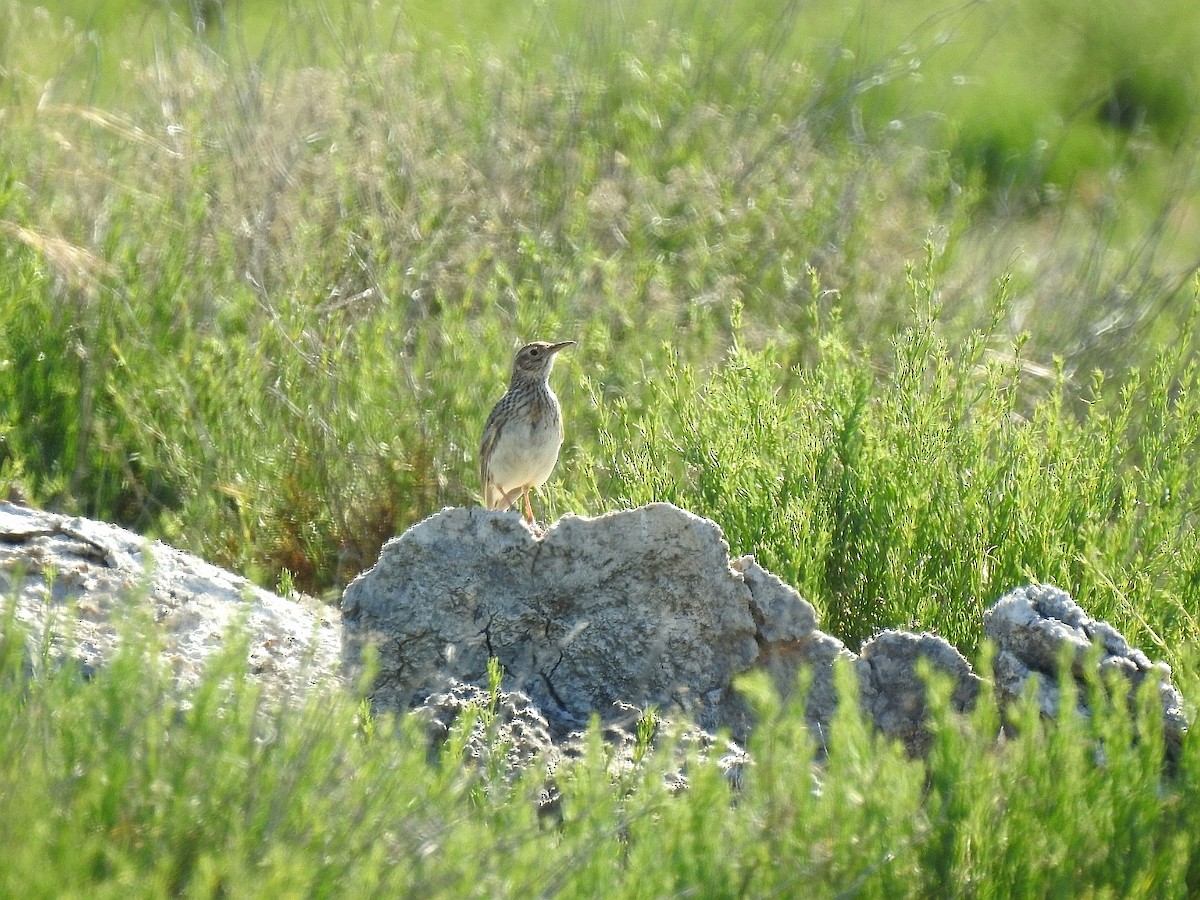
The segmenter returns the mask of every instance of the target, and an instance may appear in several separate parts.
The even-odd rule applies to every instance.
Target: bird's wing
[[[484,506],[488,509],[495,508],[494,504],[501,498],[501,493],[491,477],[488,462],[494,450],[502,429],[502,418],[498,414],[501,404],[498,403],[487,419],[485,426],[479,454],[480,470],[480,477],[482,486]]]

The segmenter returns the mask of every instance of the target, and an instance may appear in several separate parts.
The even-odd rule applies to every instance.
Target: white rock
[[[16,596],[16,619],[29,631],[29,664],[41,664],[41,646],[49,647],[51,661],[76,660],[87,674],[110,660],[124,632],[140,620],[149,627],[182,685],[198,681],[209,658],[223,649],[232,628],[242,625],[249,636],[248,670],[261,681],[269,694],[296,698],[318,682],[340,683],[340,623],[331,609],[281,598],[198,558],[108,524],[0,503],[0,593]]]

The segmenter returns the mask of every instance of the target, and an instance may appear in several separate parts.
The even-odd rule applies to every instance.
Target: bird
[[[559,402],[548,381],[557,353],[577,342],[568,340],[559,342],[536,341],[525,345],[515,354],[509,388],[490,412],[484,427],[479,456],[484,505],[489,510],[509,509],[520,494],[524,501],[524,517],[531,525],[535,524],[530,499],[530,490],[545,483],[556,464],[564,433]]]

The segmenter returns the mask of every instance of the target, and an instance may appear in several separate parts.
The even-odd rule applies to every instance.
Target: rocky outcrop
[[[554,774],[563,759],[583,756],[590,742],[587,732],[576,732],[554,739],[546,720],[523,692],[487,689],[452,679],[445,689],[430,695],[410,711],[413,719],[423,725],[431,760],[441,754],[454,728],[463,729],[461,748],[462,756],[482,769],[512,776],[527,772],[531,766],[542,766],[547,775],[538,800],[540,813],[554,813],[560,798]],[[608,769],[615,778],[635,771],[644,752],[670,745],[679,766],[666,768],[663,775],[670,790],[686,789],[688,759],[713,759],[732,785],[738,788],[750,757],[736,742],[694,727],[674,725],[650,713],[632,712],[649,723],[648,733],[612,724],[601,729],[607,750]]]
[[[355,666],[366,643],[377,647],[380,673],[371,697],[378,706],[401,710],[440,688],[447,677],[483,684],[489,658],[497,657],[507,673],[506,686],[531,696],[558,735],[585,727],[593,713],[623,716],[621,704],[666,706],[712,729],[744,720],[744,712],[731,684],[735,675],[750,668],[759,656],[761,635],[752,613],[751,593],[742,574],[730,568],[727,548],[716,525],[663,503],[594,518],[565,517],[537,539],[518,515],[464,508],[444,510],[385,545],[377,564],[345,590],[342,607],[348,665]],[[793,591],[772,598],[779,618],[816,621],[813,615],[794,608],[808,605]]]
[[[207,661],[222,650],[236,627],[249,639],[247,670],[264,685],[265,692],[283,700],[297,699],[317,683],[340,683],[340,624],[327,608],[278,597],[197,558],[111,525],[0,503],[0,597],[16,596],[15,617],[28,632],[27,669],[42,663],[41,647],[47,648],[49,662],[73,662],[87,675],[111,659],[124,635],[140,621],[155,629],[156,640],[181,686],[198,682]]]
[[[444,689],[429,695],[411,710],[414,718],[424,725],[431,757],[436,756],[454,726],[466,716],[471,716],[470,731],[466,736],[464,751],[467,756],[485,764],[490,763],[492,753],[503,753],[506,757],[499,762],[503,770],[515,773],[540,760],[553,763],[559,751],[552,738],[545,718],[527,696],[519,692],[501,690],[493,691],[452,678]]]
[[[887,630],[853,653],[834,637],[819,631],[815,608],[749,556],[733,559],[717,525],[664,503],[592,518],[567,516],[539,537],[514,513],[450,508],[416,525],[384,546],[377,564],[346,589],[341,612],[276,596],[197,558],[109,525],[0,503],[0,594],[16,598],[15,616],[28,633],[27,667],[70,660],[86,674],[103,665],[135,622],[149,627],[181,684],[194,684],[236,628],[249,638],[247,668],[271,696],[295,700],[318,684],[356,684],[368,646],[379,663],[371,693],[376,709],[416,710],[436,746],[464,710],[482,710],[466,749],[483,757],[497,735],[510,768],[570,750],[593,716],[598,717],[618,760],[634,751],[638,719],[696,723],[710,735],[723,727],[743,739],[754,725],[733,683],[745,671],[766,671],[784,697],[803,682],[806,722],[822,750],[839,701],[833,673],[840,662],[857,676],[861,706],[875,726],[917,755],[929,749],[925,668],[948,681],[952,708],[970,709],[982,682],[955,648],[938,636]],[[995,694],[1005,704],[1032,689],[1047,717],[1058,713],[1058,663],[1065,657],[1076,681],[1114,675],[1134,687],[1150,681],[1161,700],[1168,757],[1177,757],[1188,724],[1168,667],[1153,663],[1107,623],[1092,620],[1062,590],[1034,584],[1008,593],[983,615],[986,633],[996,645]],[[503,692],[488,688],[491,658],[504,668]],[[740,750],[715,748],[737,773]]]
[[[794,590],[746,556],[733,561],[718,526],[665,503],[592,518],[567,516],[538,539],[517,515],[474,509],[446,509],[385,545],[377,565],[348,586],[343,601],[347,666],[356,667],[366,645],[374,646],[380,670],[371,696],[378,707],[405,710],[452,679],[483,685],[489,658],[497,658],[507,673],[506,686],[529,696],[558,738],[584,726],[593,714],[607,727],[624,729],[648,706],[744,738],[753,724],[732,683],[736,675],[758,668],[769,673],[781,695],[791,694],[801,668],[809,671],[805,718],[822,745],[838,703],[833,669],[840,659],[859,674],[863,703],[879,727],[918,754],[926,747],[924,684],[917,671],[921,658],[954,681],[954,704],[965,709],[975,697],[979,681],[961,655],[941,637],[888,632],[869,643],[858,657],[817,627],[815,609]]]
[[[788,695],[806,671],[805,716],[821,748],[839,701],[833,672],[840,660],[857,675],[861,705],[877,728],[919,756],[929,748],[925,669],[949,682],[951,708],[964,712],[973,706],[983,681],[954,647],[937,635],[886,631],[865,644],[858,655],[818,628],[815,610],[794,590],[746,556],[732,560],[718,526],[665,503],[592,518],[566,516],[539,538],[514,513],[448,508],[413,527],[384,546],[378,564],[347,587],[343,600],[345,658],[349,670],[357,667],[365,646],[375,647],[380,671],[371,696],[380,708],[408,709],[453,683],[485,684],[488,659],[497,658],[507,673],[505,685],[531,700],[556,742],[581,727],[595,714],[608,729],[627,729],[647,707],[745,738],[753,724],[732,683],[737,674],[757,669],[769,673],[781,694]],[[1092,622],[1059,590],[1034,585],[1005,596],[985,617],[989,635],[998,643],[996,690],[1002,704],[1016,698],[1030,677],[1048,699],[1055,691],[1054,663],[1064,643],[1073,647],[1077,666],[1086,666],[1092,641],[1100,642],[1099,669],[1124,673],[1131,679],[1159,679],[1170,752],[1176,752],[1187,723],[1166,666],[1154,666],[1106,623]]]

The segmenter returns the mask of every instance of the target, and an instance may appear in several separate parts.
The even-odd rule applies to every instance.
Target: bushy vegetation
[[[1153,699],[1141,705],[1138,744],[1123,706],[1098,703],[1096,716],[1042,723],[1032,705],[1011,713],[1019,732],[1002,746],[994,742],[999,713],[988,696],[967,721],[946,714],[947,697],[937,700],[935,746],[928,762],[914,761],[872,735],[845,702],[824,763],[814,766],[814,747],[799,710],[780,706],[762,681],[747,682],[746,690],[765,722],[749,748],[754,759],[733,784],[714,759],[689,756],[664,732],[633,769],[612,765],[597,730],[579,756],[561,761],[551,777],[538,765],[517,777],[463,757],[474,719],[461,720],[446,743],[432,752],[415,721],[371,717],[347,699],[315,699],[304,709],[281,710],[264,704],[237,662],[237,641],[196,690],[180,697],[156,654],[133,629],[117,660],[86,682],[73,671],[40,664],[41,676],[23,675],[22,648],[10,618],[0,648],[0,794],[6,805],[1,821],[0,892],[9,896],[334,896],[523,897],[668,896],[696,891],[706,896],[1058,896],[1104,893],[1127,897],[1187,897],[1200,886],[1196,741],[1187,742],[1177,775],[1165,782]],[[549,785],[558,799],[547,808],[540,794]],[[686,790],[675,774],[686,763]]]
[[[616,8],[537,3],[525,17],[448,24],[433,5],[336,9],[189,6],[207,22],[109,6],[76,20],[0,0],[0,489],[42,505],[120,522],[273,585],[281,580],[328,596],[373,561],[382,541],[443,505],[475,503],[478,434],[521,339],[574,338],[554,373],[569,433],[558,470],[537,504],[545,519],[667,499],[720,523],[735,553],[752,553],[816,604],[823,628],[852,644],[888,625],[935,629],[970,653],[980,646],[979,610],[1017,581],[1054,581],[1194,684],[1200,584],[1197,509],[1196,183],[1197,24],[1184,0],[1108,7],[1067,1],[933,8],[926,3],[738,5],[733,29],[703,4],[646,4],[625,20]],[[136,651],[85,687],[68,673],[29,682],[17,670],[9,637],[2,762],[9,881],[84,892],[323,893],[349,883],[366,892],[664,894],[699,885],[721,894],[780,892],[809,879],[816,893],[1099,893],[1165,895],[1195,892],[1193,746],[1165,791],[1149,746],[1088,767],[1091,730],[1119,727],[1108,719],[1027,727],[1002,754],[982,747],[996,711],[945,731],[929,769],[902,759],[853,723],[815,786],[805,741],[786,714],[760,737],[746,792],[733,804],[716,768],[699,762],[683,795],[661,787],[667,752],[615,787],[597,748],[564,775],[563,821],[539,824],[530,801],[541,780],[501,785],[458,767],[453,747],[431,764],[410,724],[368,720],[344,704],[266,715],[237,671],[184,703]]]

